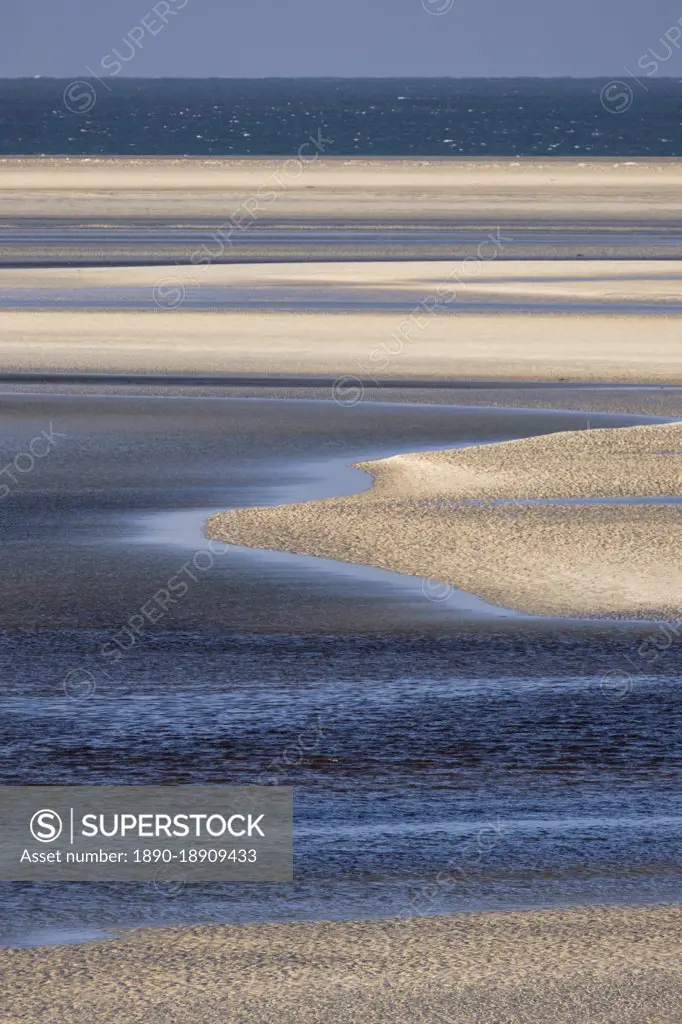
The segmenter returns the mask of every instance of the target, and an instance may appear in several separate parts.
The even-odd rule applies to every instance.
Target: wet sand
[[[327,311],[340,312],[393,310],[414,316],[414,325],[399,324],[402,332],[408,327],[424,330],[434,316],[472,310],[495,313],[534,310],[541,312],[587,312],[594,310],[618,314],[650,311],[657,314],[681,310],[682,265],[681,261],[607,260],[496,260],[501,253],[490,241],[492,256],[484,244],[479,260],[417,260],[398,262],[319,262],[182,266],[167,272],[155,266],[0,269],[0,304],[2,308],[151,309],[177,300],[171,284],[175,281],[184,309],[193,308]],[[200,256],[209,249],[197,243]]]
[[[679,618],[682,614],[682,575],[676,554],[682,541],[682,523],[679,506],[658,504],[523,505],[495,503],[489,499],[582,498],[680,494],[679,456],[682,451],[682,426],[673,424],[610,430],[573,431],[516,442],[432,453],[417,453],[358,465],[376,478],[374,488],[352,496],[280,507],[244,509],[211,516],[207,528],[210,536],[229,542],[333,558],[423,577],[477,594],[488,602],[532,614],[657,619]]]
[[[128,395],[47,394],[0,395],[1,465],[6,466],[51,424],[62,435],[47,458],[37,459],[31,472],[17,473],[2,503],[4,571],[0,580],[0,627],[102,628],[117,631],[194,553],[208,545],[202,530],[210,511],[298,501],[357,491],[370,477],[348,468],[352,462],[422,448],[527,436],[595,424],[622,426],[638,421],[632,416],[525,410],[478,409],[412,404],[406,392],[404,403],[362,403],[354,408],[327,401],[254,399],[155,393]],[[232,547],[169,612],[158,628],[207,630],[213,632],[417,632],[457,621],[450,609],[424,598],[420,585],[396,576],[390,581],[349,574],[347,566],[308,566],[304,559],[272,560]]]
[[[515,1019],[541,1024],[568,1024],[592,1020],[607,1024],[670,1024],[682,1016],[680,907],[654,906],[476,914],[388,921],[320,922],[132,931],[115,940],[54,948],[0,950],[0,995],[2,1024],[41,1022],[49,1014],[65,1024],[82,1024],[84,1020],[203,1024],[220,1021],[307,1024],[388,1024],[453,1021],[489,1024]]]
[[[315,286],[328,295],[330,290],[353,289],[373,295],[376,289],[386,289],[417,301],[441,285],[440,308],[452,310],[456,291],[458,299],[473,294],[491,298],[495,296],[545,296],[554,300],[595,297],[613,303],[638,299],[659,302],[679,300],[682,279],[682,262],[674,259],[655,262],[643,260],[594,260],[584,263],[573,260],[555,260],[497,261],[491,243],[474,266],[471,260],[459,266],[456,260],[404,261],[397,263],[348,261],[294,264],[232,265],[209,264],[176,268],[180,274],[186,273],[188,285],[193,271],[198,285],[229,288],[255,288]],[[152,288],[158,282],[160,273],[157,267],[92,267],[88,268],[3,268],[0,272],[2,290],[27,289]]]
[[[20,651],[28,677],[69,699],[73,671],[89,673],[99,690],[114,695],[176,678],[153,657],[155,644],[191,653],[208,672],[207,637],[227,639],[215,656],[218,675],[231,656],[231,632],[426,633],[463,625],[438,598],[417,600],[398,586],[296,564],[231,549],[125,660],[119,676],[105,674],[96,652],[205,542],[193,536],[210,507],[239,509],[213,522],[255,544],[325,553],[328,557],[446,580],[497,603],[549,614],[679,615],[679,506],[495,507],[489,500],[524,494],[556,494],[544,460],[552,462],[561,494],[677,494],[678,427],[634,435],[623,451],[611,435],[597,454],[598,431],[533,441],[499,462],[500,439],[596,425],[594,414],[373,406],[356,379],[486,377],[512,380],[682,382],[678,316],[664,313],[677,302],[678,265],[486,267],[464,294],[485,301],[571,303],[577,314],[464,314],[408,321],[394,313],[272,313],[272,292],[290,289],[312,306],[320,292],[364,291],[371,302],[419,302],[440,284],[440,270],[414,261],[400,270],[363,267],[246,269],[237,274],[189,264],[194,250],[218,228],[234,231],[242,257],[265,260],[323,258],[445,258],[451,228],[459,255],[476,256],[481,243],[502,224],[521,230],[501,256],[680,256],[682,161],[578,161],[156,160],[0,160],[0,223],[18,232],[0,252],[3,263],[172,259],[182,266],[133,272],[8,276],[4,285],[27,293],[33,312],[0,312],[0,369],[317,374],[345,378],[331,391],[336,402],[224,402],[163,397],[3,396],[3,460],[8,463],[44,428],[63,431],[64,442],[17,485],[2,506],[5,534],[0,623],[7,632],[13,680]],[[334,924],[277,924],[130,932],[110,942],[0,952],[0,1024],[57,1018],[61,1021],[295,1021],[302,1024],[458,1020],[496,1024],[514,1012],[524,1021],[668,1024],[680,1018],[679,909],[631,907]],[[100,782],[118,771],[225,773],[233,764],[199,734],[204,763],[190,744],[183,761],[173,740],[167,766],[153,759],[158,733],[122,766],[120,734],[98,747],[89,734],[50,749],[33,743],[14,769],[33,782],[47,771]],[[39,311],[41,293],[75,302],[79,288],[121,302],[120,288],[149,292],[147,312]],[[204,271],[209,290],[262,289],[264,313],[189,312]],[[645,729],[640,762],[622,742],[641,727],[626,714],[611,727],[605,765],[620,752],[645,776],[655,758]],[[386,474],[376,460],[392,452],[473,442],[491,445],[459,456],[406,456]],[[369,743],[360,757],[347,738],[330,762],[330,789],[345,755],[356,773],[364,755],[387,765],[396,753]],[[371,492],[353,495],[351,461],[369,458],[378,483]],[[426,723],[416,737],[425,748],[471,751],[471,737],[430,739]],[[538,625],[511,626],[514,667]],[[502,736],[520,735],[517,724],[497,728],[482,762],[488,775]],[[595,689],[608,704],[612,674],[624,668],[608,656]],[[576,745],[573,733],[557,747],[556,730],[546,742],[565,765]],[[349,234],[349,225],[386,229],[374,245]],[[36,670],[35,637],[50,645],[50,671]],[[429,229],[419,243],[390,235],[395,226]],[[628,301],[661,307],[657,315],[622,314]],[[647,409],[669,411],[675,400],[648,394]],[[548,649],[565,651],[552,632],[568,628],[560,619],[548,626]],[[576,816],[575,778],[568,772],[573,802],[558,813]],[[588,301],[610,308],[609,317],[584,313]],[[410,760],[423,780],[425,751],[418,749]],[[621,767],[597,782],[609,795]],[[500,772],[517,771],[521,756],[514,750]],[[335,220],[341,237],[321,237]],[[296,651],[296,674],[310,670]],[[159,220],[161,239],[144,238]],[[472,493],[487,504],[464,507]],[[270,222],[276,238],[257,235]],[[433,859],[415,872],[428,878]],[[633,808],[629,790],[620,817]],[[323,646],[314,665],[329,663]],[[626,426],[617,416],[599,425]]]
[[[192,254],[205,255],[206,247],[214,264],[239,264],[306,263],[350,261],[380,261],[389,262],[480,258],[481,246],[502,234],[505,240],[500,260],[640,260],[663,261],[682,258],[681,226],[673,215],[663,223],[624,219],[616,224],[546,223],[540,226],[537,219],[492,220],[481,217],[461,223],[452,219],[435,223],[415,217],[407,223],[361,221],[352,216],[321,223],[310,217],[286,219],[262,216],[221,245],[229,226],[219,224],[220,218],[196,217],[177,219],[158,216],[129,219],[121,217],[44,217],[36,219],[0,216],[0,266],[38,268],[157,266],[186,264]]]
[[[356,404],[385,404],[400,405],[476,407],[489,409],[585,412],[584,426],[600,426],[599,414],[625,414],[664,419],[682,419],[682,385],[572,384],[565,382],[536,382],[449,380],[444,382],[413,380],[380,381],[378,386],[369,379],[363,388]],[[213,398],[218,397],[330,401],[337,378],[318,378],[313,384],[310,375],[288,378],[268,377],[226,378],[219,383],[212,375],[205,379],[196,374],[181,382],[172,377],[160,379],[128,375],[113,381],[108,373],[100,381],[87,374],[85,380],[74,374],[26,373],[0,373],[3,394],[60,395],[90,394],[104,396],[111,394],[135,397],[173,397],[181,393],[195,397]],[[337,403],[347,408],[352,403],[341,399]]]
[[[337,260],[480,259],[491,237],[506,236],[500,259],[681,259],[682,160],[400,159],[330,158],[313,146],[300,158],[244,159],[9,158],[0,161],[0,266],[189,264],[193,252],[210,253],[211,263]]]

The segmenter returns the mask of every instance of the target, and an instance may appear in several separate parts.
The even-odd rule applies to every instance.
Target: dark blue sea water
[[[636,653],[639,641],[625,633],[581,635],[561,625],[542,633],[493,629],[446,636],[284,636],[160,633],[131,654],[124,669],[90,696],[66,695],[54,681],[108,635],[86,630],[0,632],[3,732],[0,772],[4,784],[292,784],[295,788],[295,882],[284,885],[56,884],[0,883],[0,943],[37,942],[141,924],[407,915],[485,908],[573,903],[678,900],[682,879],[679,855],[682,710],[679,643],[648,667]]]
[[[371,569],[227,546],[160,623],[150,626],[116,663],[101,656],[131,616],[207,542],[202,529],[209,510],[354,493],[370,480],[348,466],[371,444],[374,455],[601,425],[624,426],[638,417],[566,411],[364,402],[348,408],[331,401],[146,395],[40,394],[0,395],[0,455],[6,462],[49,422],[63,435],[51,458],[24,478],[0,506],[0,779],[4,785],[241,784],[293,785],[295,792],[295,881],[289,885],[0,883],[0,944],[60,941],[142,924],[413,915],[481,908],[680,899],[682,624],[585,622],[462,613],[457,600],[410,577],[376,578]]]
[[[0,80],[0,154],[199,155],[228,156],[290,154],[312,132],[323,131],[327,155],[424,156],[672,156],[682,155],[682,81],[673,79],[633,79],[624,74],[623,81],[554,79],[378,79],[144,80],[90,77],[84,69],[82,80]]]

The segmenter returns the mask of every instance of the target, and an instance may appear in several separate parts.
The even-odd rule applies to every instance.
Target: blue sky
[[[179,76],[201,77],[324,76],[619,76],[625,67],[647,70],[643,64],[652,48],[659,58],[656,74],[682,77],[682,44],[677,41],[677,29],[682,37],[682,3],[678,0],[496,0],[158,0],[22,0],[17,4],[6,1],[0,37],[0,77],[44,75],[68,77],[85,75],[87,66],[99,74],[123,55],[121,74],[138,77]]]

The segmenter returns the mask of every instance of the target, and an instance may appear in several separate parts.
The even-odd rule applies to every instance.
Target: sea
[[[0,945],[76,942],[132,927],[225,922],[350,919],[577,904],[679,902],[682,892],[682,753],[682,623],[536,620],[415,578],[294,555],[229,547],[167,618],[144,634],[113,674],[96,653],[186,560],[205,546],[205,518],[222,509],[324,498],[370,486],[354,462],[421,449],[504,441],[555,431],[655,421],[645,416],[598,410],[594,393],[584,393],[572,412],[555,394],[480,392],[477,408],[449,395],[387,395],[369,387],[358,404],[339,402],[330,387],[307,396],[293,381],[279,388],[90,387],[60,382],[12,387],[0,382],[0,465],[6,466],[49,426],[59,432],[60,446],[0,501],[0,785],[208,784],[293,785],[295,881],[259,885],[159,883],[0,883]],[[670,157],[682,155],[682,82],[673,79],[569,80],[342,79],[182,80],[94,79],[85,68],[81,80],[0,80],[0,155],[240,156],[289,155],[294,141],[321,129],[331,156]],[[95,239],[75,254],[55,250],[73,226],[36,219],[0,228],[0,258],[4,266],[62,260],[84,264],[135,260],[136,235],[123,255],[112,253],[113,227],[78,225]],[[4,292],[2,307],[152,309],[152,298],[110,288],[106,293]],[[287,294],[197,294],[202,307],[311,310],[330,296]],[[665,259],[678,244],[678,225],[647,224],[646,246]],[[579,224],[581,254],[616,243]],[[361,291],[334,299],[342,313],[378,301]],[[331,259],[356,258],[372,241],[364,236],[342,251],[336,238]],[[412,259],[439,253],[432,239],[403,242]],[[296,249],[308,259],[316,236],[309,230]]]
[[[368,488],[369,477],[350,465],[361,459],[426,448],[493,442],[561,430],[658,421],[648,416],[450,404],[380,401],[372,390],[352,408],[327,399],[194,393],[188,386],[182,395],[110,387],[104,394],[48,385],[0,395],[1,452],[5,461],[51,423],[60,444],[35,472],[24,476],[0,506],[3,564],[0,576],[0,778],[4,785],[262,784],[294,786],[294,882],[284,884],[187,884],[173,877],[145,883],[0,883],[0,945],[47,944],[110,935],[125,927],[227,922],[351,919],[575,904],[675,902],[680,894],[682,623],[583,621],[526,617],[428,580],[326,560],[224,545],[162,621],[149,626],[115,666],[100,655],[134,613],[197,552],[207,551],[204,523],[214,510],[313,499]],[[497,395],[501,405],[515,398],[510,390]]]
[[[293,142],[319,129],[325,134],[327,155],[379,156],[560,157],[669,157],[682,155],[682,79],[633,77],[626,70],[616,79],[306,79],[146,79],[96,77],[86,68],[73,79],[0,79],[0,155],[257,156],[290,154]]]
[[[397,917],[466,911],[611,903],[677,902],[682,886],[679,850],[682,705],[679,646],[647,672],[627,669],[637,647],[623,635],[581,637],[565,627],[543,634],[503,630],[460,632],[457,636],[209,635],[179,631],[160,633],[129,661],[127,681],[116,681],[88,699],[66,698],[57,681],[108,637],[107,632],[28,635],[18,649],[6,632],[0,638],[0,663],[12,689],[3,698],[2,779],[7,784],[255,784],[295,786],[295,881],[289,883],[173,885],[173,873],[155,883],[0,883],[1,914],[0,945],[40,944],[89,938],[127,927],[249,921]]]

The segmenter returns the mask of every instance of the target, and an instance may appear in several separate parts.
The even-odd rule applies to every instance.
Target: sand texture
[[[191,312],[151,309],[147,312],[0,311],[0,370],[204,372],[348,376],[361,379],[414,377],[451,378],[572,379],[647,382],[682,382],[682,353],[679,317],[518,314],[507,316],[480,314],[439,315],[421,320],[421,326],[395,313],[342,314],[306,313]],[[348,398],[342,387],[339,398]]]
[[[276,924],[133,931],[114,941],[44,949],[0,950],[0,1023],[59,1021],[63,1024],[114,1024],[225,1024],[379,1024],[456,1024],[672,1024],[682,1019],[681,920],[679,907],[640,907],[478,914],[368,922]]]
[[[682,213],[682,160],[666,160],[400,159],[328,158],[323,133],[312,122],[299,139],[292,139],[291,158],[239,159],[12,158],[0,160],[0,217],[18,216],[157,217],[209,217],[215,223],[225,223],[246,201],[262,216],[282,218],[344,218],[374,222],[386,218],[457,221],[468,223],[477,218],[492,222],[520,218],[538,221],[553,218],[584,220],[591,217],[615,223],[631,220],[665,221]]]
[[[400,456],[360,465],[375,477],[375,486],[352,496],[284,506],[234,510],[209,518],[208,535],[236,544],[290,551],[383,568],[436,581],[477,594],[489,602],[530,614],[638,618],[676,618],[682,615],[682,568],[678,555],[682,538],[682,507],[678,505],[550,505],[518,504],[513,499],[679,495],[682,491],[682,425],[676,424],[608,430],[574,431],[493,445]]]
[[[375,480],[373,491],[362,495],[363,499],[403,498],[424,499],[450,498],[456,499],[575,498],[682,495],[682,424],[673,423],[662,425],[569,431],[488,445],[403,455],[357,464],[359,468],[371,473]]]
[[[293,289],[320,289],[322,294],[333,298],[335,292],[381,298],[394,294],[417,303],[432,294],[438,302],[428,304],[436,312],[458,312],[459,304],[468,300],[548,300],[554,302],[597,301],[601,303],[679,303],[682,297],[682,261],[674,260],[654,262],[645,260],[499,260],[494,253],[502,254],[507,235],[501,234],[500,249],[489,240],[481,249],[481,259],[325,262],[238,264],[200,263],[178,267],[161,268],[157,266],[133,267],[0,268],[0,295],[8,291],[37,289],[36,306],[46,290],[84,290],[108,288],[136,289],[150,299],[155,285],[167,276],[184,283],[186,296],[191,297],[196,288],[225,289]],[[196,246],[197,260],[203,253],[199,242]],[[207,249],[211,238],[206,232]]]

